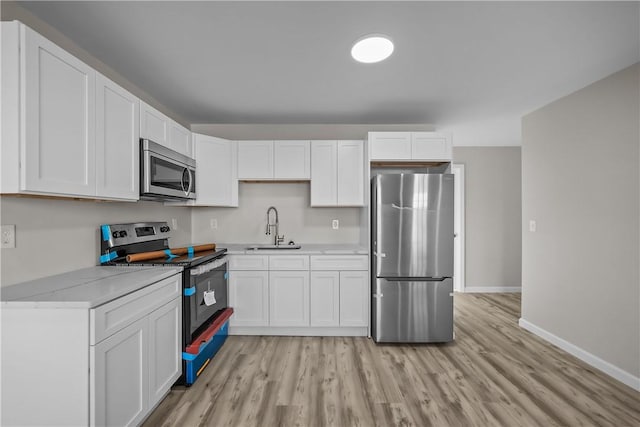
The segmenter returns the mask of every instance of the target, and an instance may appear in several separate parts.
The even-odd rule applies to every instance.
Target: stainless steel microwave
[[[140,200],[189,200],[196,199],[196,191],[195,172],[196,164],[195,160],[147,139],[140,139],[140,146],[141,153],[140,158],[141,163],[140,172]]]

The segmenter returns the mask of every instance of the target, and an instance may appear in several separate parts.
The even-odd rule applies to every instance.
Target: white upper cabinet
[[[410,132],[369,132],[369,144],[372,160],[384,159],[403,160],[411,160],[411,136]]]
[[[362,206],[364,203],[364,146],[363,141],[337,141],[337,206]]]
[[[273,141],[238,141],[238,179],[273,179],[274,159],[273,154],[274,150]]]
[[[364,206],[364,146],[363,141],[312,141],[311,146],[311,206]]]
[[[2,142],[1,146],[2,176],[2,192],[134,201],[138,199],[139,146],[139,107],[137,98],[67,52],[19,22],[1,22],[2,32]]]
[[[21,75],[23,86],[22,110],[24,123],[24,144],[21,175],[21,190],[49,193],[61,193],[86,196],[95,196],[95,71],[72,55],[25,26],[20,26],[23,65]]]
[[[193,157],[193,146],[190,131],[181,125],[151,106],[140,100],[140,138],[148,139],[189,157]]]
[[[194,157],[194,153],[192,141],[192,134],[190,130],[186,128],[174,121],[169,122],[170,132],[170,138],[169,147],[176,151],[185,155],[189,157]]]
[[[451,161],[452,157],[452,146],[450,137],[444,134],[433,132],[369,132],[369,143],[371,154],[371,160],[400,161]]]
[[[169,140],[170,136],[169,125],[169,118],[154,108],[150,106],[143,101],[140,101],[140,137],[142,138],[151,140],[159,144],[169,147]]]
[[[242,180],[308,180],[310,176],[310,146],[309,141],[289,140],[285,141],[238,141],[238,178]]]
[[[238,207],[237,149],[237,144],[233,141],[194,133],[195,158],[197,163],[196,172],[196,188],[197,198],[194,205],[203,206],[221,206]]]
[[[139,100],[126,90],[100,74],[96,72],[96,195],[100,197],[133,200],[138,200],[139,196]]]
[[[312,141],[311,146],[311,181],[310,185],[311,197],[311,206],[335,206],[337,203],[337,141]]]
[[[287,141],[274,141],[274,179],[297,179],[306,180],[310,179],[310,141],[300,141],[291,140]]]
[[[412,160],[426,160],[430,161],[437,160],[443,160],[450,161],[452,158],[452,151],[451,140],[445,135],[433,132],[411,132]]]

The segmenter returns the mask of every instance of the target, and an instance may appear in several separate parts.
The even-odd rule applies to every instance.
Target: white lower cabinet
[[[91,393],[91,425],[100,426],[127,426],[139,424],[146,414],[149,403],[149,389],[148,385],[149,373],[148,318],[143,318],[123,329],[90,349]]]
[[[2,395],[1,425],[92,426],[135,426],[141,423],[166,394],[181,374],[182,276],[177,274],[106,303],[92,308],[74,305],[50,307],[46,305],[3,306],[0,311],[2,335],[2,389],[12,391]]]
[[[235,310],[230,322],[230,334],[287,335],[366,335],[369,322],[368,297],[368,276],[366,255],[230,255],[229,304]]]
[[[182,361],[180,351],[182,347],[182,339],[181,330],[182,324],[181,305],[182,299],[178,298],[149,314],[149,396],[150,402],[159,402],[169,390],[181,373],[182,367]]]
[[[340,279],[340,290],[339,294],[340,308],[340,326],[368,326],[368,271],[343,271],[339,273]]]
[[[311,326],[339,326],[339,313],[340,283],[339,272],[333,271],[312,271],[310,277],[311,302],[310,307],[310,322]]]
[[[90,348],[90,409],[91,425],[104,426],[134,426],[139,424],[165,395],[181,374],[181,324],[182,300],[178,295],[167,303],[155,309],[149,313]],[[126,315],[134,312],[133,307],[154,297],[174,288],[175,281],[181,282],[178,275],[178,279],[168,279],[153,293],[134,299],[127,304],[120,304],[118,300],[111,303],[115,308],[109,313]]]
[[[309,326],[309,271],[271,271],[269,274],[269,302],[270,306],[269,315],[269,326]]]
[[[250,271],[229,271],[229,306],[234,309],[234,313],[230,320],[230,326],[267,326],[269,323],[269,271]],[[230,267],[234,264],[231,260]]]

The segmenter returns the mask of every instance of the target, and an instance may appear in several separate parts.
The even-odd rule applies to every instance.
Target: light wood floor
[[[640,394],[603,374],[520,328],[516,325],[520,314],[520,298],[518,294],[455,294],[455,343],[439,345],[377,345],[367,338],[253,337],[230,337],[198,381],[191,388],[175,387],[147,421],[145,426],[330,426],[521,426],[583,425],[640,426]]]

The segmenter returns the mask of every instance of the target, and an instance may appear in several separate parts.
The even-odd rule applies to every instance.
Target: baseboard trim
[[[228,335],[255,335],[278,336],[367,336],[367,327],[265,327],[237,326],[229,326]]]
[[[533,324],[522,318],[519,318],[519,326],[536,335],[592,366],[597,369],[637,391],[640,391],[640,377],[637,377],[622,369],[596,356],[573,344]]]
[[[482,287],[466,286],[464,290],[465,293],[520,293],[522,289],[521,287]]]

